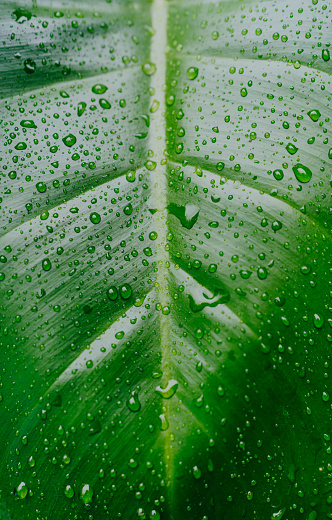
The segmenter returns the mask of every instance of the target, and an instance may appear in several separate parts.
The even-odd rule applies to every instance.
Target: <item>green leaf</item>
[[[331,241],[330,9],[327,1],[168,1],[164,0],[59,2],[44,1],[25,4],[11,1],[1,4],[1,182],[0,287],[1,407],[0,518],[41,519],[125,519],[198,520],[330,518],[332,498],[330,349],[332,340]]]

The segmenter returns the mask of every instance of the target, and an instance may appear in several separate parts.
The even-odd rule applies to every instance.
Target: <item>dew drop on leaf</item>
[[[130,285],[126,283],[125,283],[121,285],[119,290],[120,294],[121,297],[125,300],[129,298],[130,298],[131,294],[132,294],[132,290]]]
[[[317,313],[315,313],[313,317],[313,323],[315,327],[315,328],[319,329],[323,327],[324,323],[324,319],[323,316]]]
[[[141,406],[140,401],[139,403],[138,395],[137,391],[133,391],[131,394],[131,396],[127,401],[127,406],[129,410],[133,412],[137,412],[140,410]]]
[[[77,113],[78,117],[82,116],[85,111],[86,107],[87,106],[85,102],[79,102],[77,108]]]
[[[30,128],[28,129],[34,128],[32,129],[38,128],[33,120],[22,120],[20,123],[20,125],[24,128]]]
[[[168,385],[164,388],[160,385],[156,387],[156,391],[162,398],[166,399],[170,399],[175,393],[178,387],[178,381],[174,379],[172,379],[166,384]]]
[[[72,498],[74,495],[74,490],[71,485],[67,485],[65,488],[65,492],[64,492],[66,497],[68,498]]]
[[[100,95],[105,93],[108,89],[108,87],[102,84],[97,84],[92,87],[92,92],[95,94]]]
[[[299,182],[303,183],[307,183],[311,180],[312,174],[311,170],[306,166],[300,163],[298,163],[292,168],[296,178]]]
[[[72,134],[71,133],[62,139],[62,140],[64,144],[68,147],[69,147],[73,146],[76,142],[76,137]]]
[[[17,489],[17,494],[20,500],[21,499],[25,499],[28,493],[28,487],[25,482],[22,481],[18,486]]]
[[[294,155],[298,150],[298,149],[294,144],[290,143],[288,143],[286,147],[286,150],[292,155]]]
[[[103,98],[99,99],[99,104],[102,109],[107,109],[107,110],[111,108],[111,103],[107,100]]]
[[[88,484],[84,484],[81,489],[81,498],[84,504],[89,504],[92,502],[93,496],[93,491],[92,487]]]
[[[43,259],[42,263],[42,267],[44,271],[50,271],[52,266],[51,262],[49,258],[44,258],[46,259]]]
[[[327,48],[322,50],[322,59],[326,62],[330,60],[330,53],[329,48],[328,50]]]
[[[111,286],[107,291],[107,295],[108,297],[111,301],[115,301],[117,299],[118,295],[118,291],[116,287],[115,286]]]
[[[151,76],[156,72],[157,68],[155,64],[149,61],[147,61],[142,65],[142,69],[143,73],[147,76]]]
[[[36,69],[36,64],[34,60],[30,58],[29,58],[24,61],[24,70],[27,74],[31,74],[35,73]]]
[[[315,109],[308,111],[308,116],[310,117],[312,121],[317,122],[321,116],[321,114],[319,110],[313,110]]]
[[[192,66],[187,69],[187,76],[189,80],[193,80],[198,76],[199,70],[197,67]]]
[[[101,220],[101,218],[100,214],[96,212],[93,212],[91,213],[89,218],[90,218],[91,223],[95,224],[99,224]]]

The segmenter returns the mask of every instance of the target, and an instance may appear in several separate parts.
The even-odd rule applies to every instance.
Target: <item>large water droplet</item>
[[[102,84],[97,84],[92,87],[92,92],[99,95],[104,94],[108,89],[108,87]]]
[[[321,116],[321,114],[319,110],[313,110],[315,109],[311,110],[307,113],[308,115],[312,120],[312,121],[317,122]]]
[[[81,493],[81,498],[84,504],[88,504],[92,502],[93,493],[93,489],[91,488],[89,484],[85,484],[82,486]]]
[[[199,214],[199,207],[194,204],[190,203],[186,204],[185,206],[181,206],[174,203],[170,203],[167,208],[170,214],[174,215],[180,222],[182,226],[188,229],[191,229],[197,221]]]
[[[73,146],[76,142],[76,137],[72,134],[71,133],[62,139],[62,140],[64,144],[68,147],[69,147]]]
[[[22,481],[18,486],[17,489],[17,494],[20,499],[25,499],[28,493],[28,487],[25,482]]]
[[[139,403],[138,395],[137,391],[133,391],[131,394],[131,396],[127,401],[127,406],[131,412],[137,412],[140,410],[141,406],[140,401]]]
[[[302,183],[306,183],[310,181],[312,176],[312,173],[310,169],[304,165],[300,163],[298,163],[292,168],[295,175],[298,181]]]
[[[166,384],[168,385],[164,388],[163,389],[160,385],[156,387],[156,391],[162,398],[166,399],[170,399],[175,393],[178,387],[178,383],[176,379],[172,379]]]
[[[187,68],[187,76],[189,80],[194,80],[197,76],[199,72],[199,69],[196,67],[192,67],[194,66]]]

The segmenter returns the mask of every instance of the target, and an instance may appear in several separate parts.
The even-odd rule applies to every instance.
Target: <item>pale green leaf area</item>
[[[2,1],[0,7],[1,148],[0,241],[0,308],[1,398],[0,519],[27,520],[270,520],[310,520],[332,518],[331,369],[332,330],[331,217],[331,4],[328,0],[254,1],[121,0],[72,1],[38,0],[31,2]]]

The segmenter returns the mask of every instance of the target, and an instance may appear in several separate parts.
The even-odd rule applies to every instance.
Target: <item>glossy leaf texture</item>
[[[30,3],[3,2],[0,7],[1,149],[0,315],[1,403],[0,518],[51,520],[103,519],[192,520],[275,519],[282,520],[332,518],[331,397],[330,371],[332,338],[331,237],[331,5],[326,0],[260,1],[155,0],[75,2],[40,0]]]

